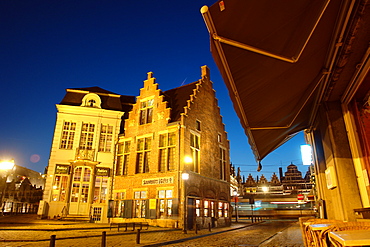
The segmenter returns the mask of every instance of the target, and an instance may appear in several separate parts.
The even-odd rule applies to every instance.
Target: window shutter
[[[158,199],[147,199],[147,205],[145,215],[146,213],[146,218],[152,219],[156,219],[157,217],[157,211]]]
[[[177,198],[173,198],[172,201],[172,217],[180,215],[179,214],[179,211],[178,213],[179,207],[179,199]]]
[[[132,218],[132,214],[133,200],[124,200],[124,213],[123,217],[126,218]]]
[[[145,217],[146,219],[150,219],[151,218],[150,211],[151,213],[150,206],[150,200],[148,199],[145,200],[145,206],[146,204],[145,209]]]

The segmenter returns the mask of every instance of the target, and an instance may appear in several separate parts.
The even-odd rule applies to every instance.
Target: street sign
[[[298,194],[297,197],[298,200],[304,200],[304,195],[302,194]]]

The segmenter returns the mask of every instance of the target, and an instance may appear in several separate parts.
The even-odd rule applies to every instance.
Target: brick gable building
[[[215,224],[217,218],[218,224],[229,224],[229,200],[230,190],[229,145],[210,77],[209,69],[205,65],[202,69],[202,76],[200,80],[181,87],[166,91],[159,90],[152,73],[148,73],[148,78],[144,82],[144,86],[140,91],[137,101],[125,122],[125,132],[119,138],[118,159],[114,186],[115,204],[114,221],[146,221],[154,225],[171,227],[187,225],[191,229],[195,223],[208,228],[208,223]],[[184,173],[190,175],[186,181],[181,178]]]

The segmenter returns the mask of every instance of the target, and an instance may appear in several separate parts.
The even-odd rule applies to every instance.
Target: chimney
[[[279,167],[279,176],[280,182],[282,182],[283,176],[283,174],[282,167]]]

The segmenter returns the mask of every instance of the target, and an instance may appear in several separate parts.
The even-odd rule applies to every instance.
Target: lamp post
[[[189,179],[189,173],[183,172],[182,175],[182,181],[183,199],[183,210],[184,208],[183,218],[184,222],[183,223],[183,233],[187,234],[187,197],[186,192],[185,181]]]
[[[189,156],[185,156],[184,159],[184,170],[181,175],[182,194],[183,206],[183,233],[187,234],[187,195],[185,181],[189,179],[189,173],[186,172],[185,166],[188,164],[192,163],[193,159]]]
[[[238,194],[236,190],[233,191],[235,205],[236,219],[235,223],[236,222],[238,222],[238,203],[237,205],[238,201]]]
[[[14,160],[9,160],[11,161],[0,161],[0,171],[2,175],[4,172],[4,181],[3,188],[1,196],[1,201],[0,199],[1,205],[1,213],[3,216],[4,212],[4,209],[5,205],[3,205],[4,194],[5,194],[7,178],[9,174],[8,173],[13,170],[14,166]]]

